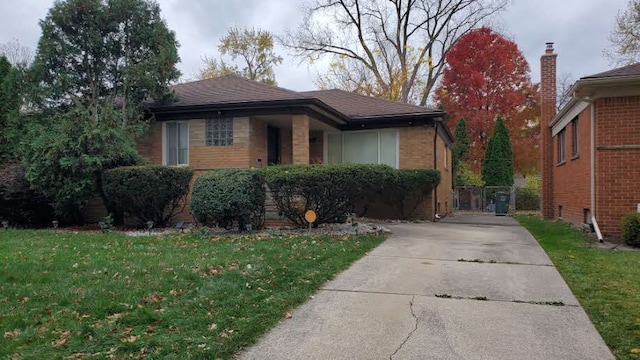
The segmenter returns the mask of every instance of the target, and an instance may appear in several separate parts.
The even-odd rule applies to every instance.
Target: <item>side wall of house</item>
[[[640,96],[630,96],[626,97],[604,98],[596,101],[596,182],[596,192],[597,204],[596,217],[602,233],[606,235],[616,235],[620,233],[620,221],[626,213],[636,211],[640,198]]]
[[[434,169],[434,139],[435,131],[434,127],[420,126],[408,127],[398,128],[398,151],[399,169]],[[393,209],[387,204],[377,201],[370,205],[365,215],[369,217],[378,218],[394,218],[395,214]],[[435,213],[434,202],[435,190],[423,203],[418,206],[413,216],[415,218],[429,220],[433,219]],[[451,197],[450,185],[445,191],[446,186],[439,186],[437,195],[450,204],[452,200],[447,200],[446,196]],[[440,147],[444,144],[439,142]],[[439,147],[438,151],[442,151]]]
[[[556,218],[562,217],[562,219],[575,225],[585,224],[585,209],[590,209],[590,136],[590,108],[586,108],[578,117],[578,130],[577,134],[578,142],[578,153],[575,157],[572,152],[574,135],[572,123],[568,124],[565,129],[565,161],[560,164],[558,157],[558,136],[553,137],[553,156],[554,162],[553,173],[553,213]]]
[[[448,214],[452,211],[452,186],[451,153],[451,149],[448,148],[443,138],[439,135],[436,140],[437,153],[436,156],[437,165],[436,169],[440,171],[441,181],[436,190],[437,195],[436,212],[441,215]]]

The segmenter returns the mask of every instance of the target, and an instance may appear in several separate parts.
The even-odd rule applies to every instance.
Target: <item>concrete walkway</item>
[[[242,359],[579,359],[613,359],[612,355],[561,277],[535,239],[513,219],[506,217],[463,215],[448,218],[438,223],[393,225],[393,236],[326,285],[310,300],[294,311],[291,319],[284,320],[267,334],[254,346],[241,355]]]

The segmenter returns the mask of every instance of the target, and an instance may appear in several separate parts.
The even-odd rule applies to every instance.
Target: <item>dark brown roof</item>
[[[640,75],[640,63],[636,63],[631,65],[630,65],[611,70],[604,72],[588,76],[583,78],[584,79],[602,78],[615,77],[632,76],[636,76]]]
[[[318,99],[329,106],[353,119],[384,117],[407,115],[416,115],[428,113],[441,112],[433,109],[377,98],[346,91],[335,89],[331,90],[324,90],[301,92],[305,96]]]
[[[297,92],[264,84],[235,75],[227,75],[221,77],[179,84],[172,87],[179,99],[175,102],[149,105],[149,111],[158,117],[173,118],[192,116],[205,116],[210,113],[230,112],[246,114],[259,114],[274,113],[278,111],[311,112],[333,126],[359,127],[367,123],[373,123],[377,126],[397,125],[404,122],[411,124],[446,119],[446,113],[442,111],[358,94],[341,90],[332,90]]]
[[[179,84],[172,87],[178,97],[178,101],[167,105],[173,107],[205,105],[216,104],[225,104],[264,101],[295,100],[306,99],[300,93],[250,80],[236,75],[231,74],[215,78]]]

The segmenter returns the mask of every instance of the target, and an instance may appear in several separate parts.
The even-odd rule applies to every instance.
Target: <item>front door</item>
[[[276,165],[281,163],[281,148],[280,129],[278,128],[269,126],[267,129],[267,134],[268,160],[267,165]]]

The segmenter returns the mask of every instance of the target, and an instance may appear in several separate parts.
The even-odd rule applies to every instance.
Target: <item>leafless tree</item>
[[[618,12],[616,17],[615,26],[609,37],[609,40],[611,48],[604,51],[605,55],[610,59],[611,63],[620,66],[635,63],[640,61],[640,0],[630,0],[625,10]]]
[[[557,99],[556,103],[557,111],[559,111],[568,103],[572,96],[570,92],[571,88],[574,84],[575,80],[572,74],[568,73],[563,73],[558,76],[556,85],[557,91]]]
[[[5,56],[11,64],[15,66],[20,65],[28,66],[33,61],[34,55],[34,51],[29,47],[22,45],[17,39],[13,39],[4,43],[0,43],[0,56]]]
[[[508,0],[310,0],[305,5],[305,18],[297,30],[288,32],[279,40],[296,55],[303,59],[315,60],[323,56],[332,56],[333,65],[340,67],[338,74],[351,74],[350,69],[364,70],[367,82],[353,87],[367,89],[379,95],[395,100],[425,105],[435,84],[442,73],[447,50],[459,37],[482,23],[507,5]],[[359,81],[361,73],[354,79]],[[338,85],[343,81],[338,79]]]

